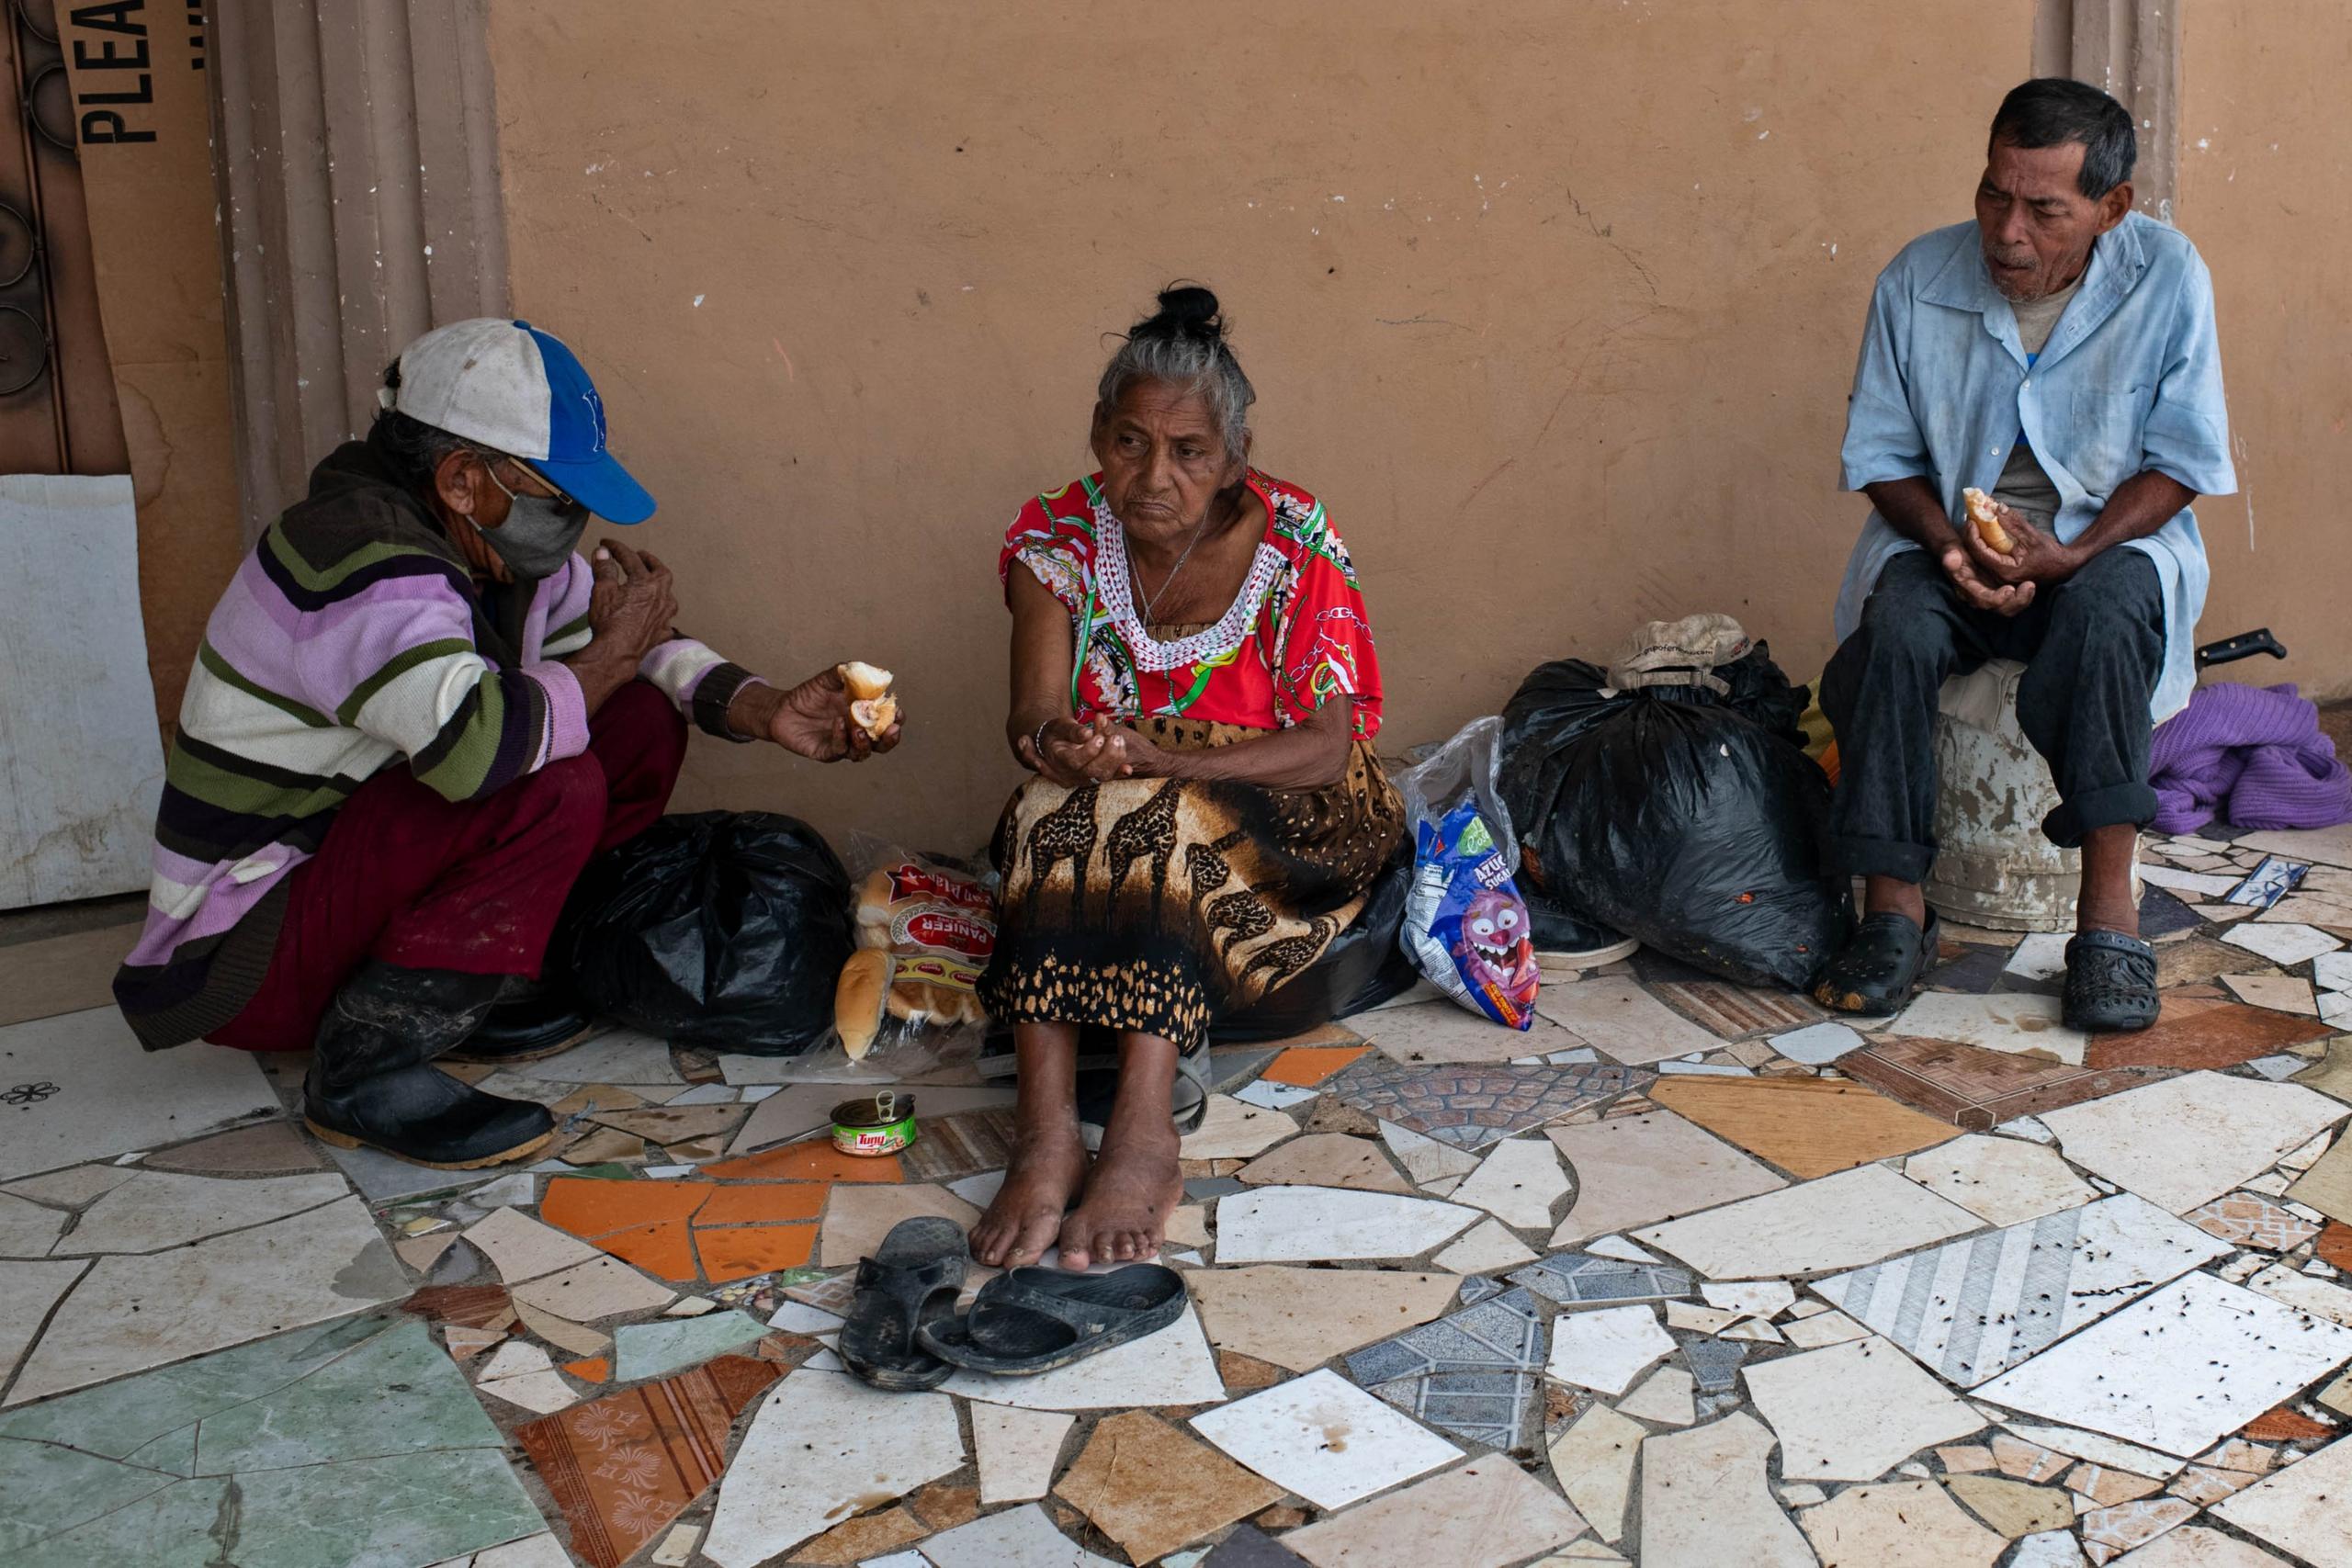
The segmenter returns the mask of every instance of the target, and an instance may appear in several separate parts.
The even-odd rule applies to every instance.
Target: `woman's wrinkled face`
[[[1230,455],[1204,397],[1163,380],[1131,384],[1114,407],[1097,409],[1091,441],[1112,513],[1130,534],[1150,541],[1189,535],[1201,522],[1218,495],[1241,482],[1244,458]]]

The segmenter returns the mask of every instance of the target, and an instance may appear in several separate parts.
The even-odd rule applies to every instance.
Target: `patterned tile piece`
[[[1841,1056],[1836,1065],[1848,1076],[1928,1113],[1970,1131],[1986,1131],[2002,1122],[2104,1097],[2173,1076],[2173,1069],[2155,1067],[2096,1068],[2066,1066],[1958,1043],[1893,1036]]]
[[[1512,1448],[1525,1436],[1543,1361],[1544,1313],[1527,1291],[1514,1289],[1350,1355],[1345,1361],[1351,1377],[1396,1407],[1457,1437],[1496,1448]]]
[[[1685,1340],[1679,1350],[1700,1392],[1712,1394],[1725,1393],[1735,1387],[1738,1370],[1749,1349],[1746,1343],[1711,1338]]]
[[[1345,1104],[1458,1148],[1476,1150],[1517,1132],[1542,1125],[1654,1082],[1657,1075],[1646,1069],[1596,1064],[1556,1066],[1410,1066],[1369,1055],[1329,1080],[1329,1090]]]
[[[2319,1229],[2271,1199],[2256,1193],[2239,1190],[2216,1198],[2186,1213],[2182,1218],[2210,1234],[2234,1245],[2284,1252],[2311,1238]]]
[[[1707,980],[1661,983],[1650,986],[1651,993],[1726,1040],[1743,1039],[1758,1033],[1797,1029],[1824,1019],[1825,1011],[1800,996],[1746,987],[1721,981]]]
[[[899,1156],[907,1179],[921,1182],[942,1181],[1009,1166],[1014,1133],[1013,1111],[1001,1106],[919,1121],[917,1141]]]
[[[1639,1263],[1566,1251],[1544,1258],[1509,1276],[1513,1283],[1525,1286],[1554,1303],[1568,1305],[1593,1305],[1659,1301],[1690,1295],[1694,1284],[1690,1271],[1662,1263]]]
[[[2229,1246],[2127,1193],[1815,1282],[1815,1292],[1885,1336],[1951,1382],[1970,1388],[2023,1362],[2063,1337],[2230,1250]]]

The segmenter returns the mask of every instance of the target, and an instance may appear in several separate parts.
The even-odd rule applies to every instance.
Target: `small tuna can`
[[[837,1105],[831,1112],[831,1140],[837,1150],[853,1156],[876,1157],[895,1154],[910,1145],[916,1140],[915,1097],[886,1089],[874,1098],[846,1100]]]

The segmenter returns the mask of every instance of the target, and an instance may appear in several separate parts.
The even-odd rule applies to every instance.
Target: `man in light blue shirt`
[[[1908,244],[1878,277],[1865,329],[1842,453],[1844,486],[1867,492],[1874,509],[1851,558],[1837,610],[1841,645],[1825,672],[1819,696],[1838,735],[1842,773],[1832,817],[1836,848],[1848,869],[1866,878],[1865,919],[1817,985],[1818,999],[1848,1012],[1891,1013],[1909,1000],[1937,947],[1919,886],[1935,856],[1933,729],[1941,682],[1996,657],[2026,661],[2017,704],[2020,728],[2049,763],[2062,803],[2041,825],[2052,840],[2083,855],[2076,935],[2066,949],[2065,1021],[2090,1030],[2145,1029],[2157,1016],[2154,953],[2139,937],[2130,870],[2136,832],[2156,809],[2146,774],[2153,723],[2185,705],[2194,680],[2193,638],[2209,577],[2192,499],[2234,490],[2209,274],[2185,235],[2132,210],[2132,123],[2114,99],[2081,83],[2042,78],[2008,94],[1994,120],[1973,222],[1935,231]],[[1988,491],[2009,549],[1998,553],[1964,517],[1963,489]]]

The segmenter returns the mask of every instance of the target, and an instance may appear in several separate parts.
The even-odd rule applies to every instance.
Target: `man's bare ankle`
[[[1923,889],[1919,884],[1902,882],[1891,877],[1871,876],[1865,882],[1864,909],[1866,914],[1897,913],[1924,927],[1927,916]]]

